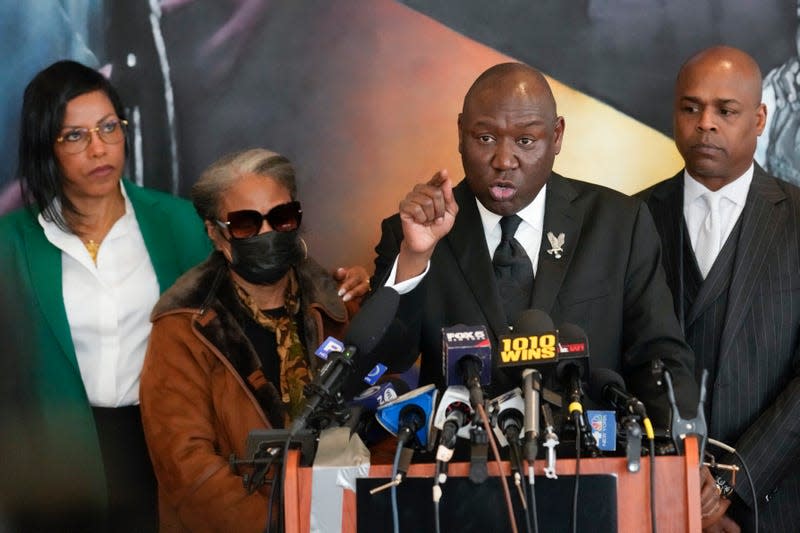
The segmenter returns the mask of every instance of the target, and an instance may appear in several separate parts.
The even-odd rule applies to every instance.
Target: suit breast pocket
[[[795,297],[800,293],[800,271],[791,276],[772,276],[766,277],[765,281],[763,282],[764,292],[771,295],[780,294],[784,294],[791,295]]]
[[[606,280],[600,280],[592,283],[581,284],[570,288],[562,293],[558,299],[562,322],[568,322],[586,328],[593,322],[597,320],[598,316],[606,312],[609,304],[610,286]]]

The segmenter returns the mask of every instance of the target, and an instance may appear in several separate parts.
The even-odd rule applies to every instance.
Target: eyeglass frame
[[[217,219],[212,220],[222,228],[227,229],[232,239],[245,239],[253,237],[259,234],[265,220],[268,222],[273,231],[284,232],[296,231],[301,225],[303,212],[301,204],[297,199],[291,201],[276,205],[269,209],[266,214],[254,209],[247,209],[232,211],[227,214],[228,218],[233,213],[251,212],[259,214],[260,222],[254,234],[242,237],[235,236],[230,226],[231,222]],[[297,208],[296,214],[297,216],[297,225],[290,229],[283,230],[270,222],[268,218],[275,209],[296,204]]]
[[[66,147],[77,143],[79,141],[67,141],[66,136],[73,132],[86,132],[86,140],[85,145],[79,150],[74,152],[66,151],[70,154],[77,154],[86,150],[91,144],[92,133],[96,133],[98,138],[105,144],[109,144],[114,145],[124,141],[126,136],[126,129],[128,125],[128,121],[124,119],[116,118],[107,120],[92,128],[72,128],[67,132],[58,136],[54,141],[60,145]],[[122,132],[122,138],[120,141],[112,142],[106,140],[100,132],[101,128],[110,122],[116,122],[116,127],[120,128]]]

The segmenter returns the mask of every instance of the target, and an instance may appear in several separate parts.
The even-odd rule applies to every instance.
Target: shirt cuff
[[[385,286],[393,289],[401,295],[409,293],[417,287],[429,270],[430,266],[430,261],[427,262],[425,270],[419,275],[404,281],[395,284],[397,266],[398,268],[398,258],[396,257],[394,261],[392,269],[386,281]]]

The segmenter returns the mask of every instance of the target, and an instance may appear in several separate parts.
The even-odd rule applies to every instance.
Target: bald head
[[[761,102],[761,71],[754,59],[746,53],[738,49],[725,46],[714,46],[693,56],[681,67],[676,80],[675,88],[673,124],[675,141],[690,175],[711,190],[716,190],[741,177],[752,164],[758,137],[763,130],[766,120],[766,107]]]
[[[521,63],[510,62],[496,65],[483,72],[473,83],[465,95],[462,112],[466,113],[474,100],[487,93],[494,95],[514,95],[537,101],[543,113],[554,120],[557,116],[556,105],[550,86],[542,73],[531,67]]]
[[[480,203],[490,211],[503,216],[514,214],[530,204],[550,177],[555,157],[560,151],[565,125],[564,118],[556,116],[556,107],[552,92],[544,76],[537,70],[519,63],[503,63],[490,68],[478,77],[465,96],[462,113],[458,117],[460,151],[468,185]]]
[[[676,87],[680,85],[684,78],[699,74],[705,76],[733,75],[737,78],[742,87],[749,95],[752,101],[756,103],[761,103],[762,77],[760,68],[756,62],[750,55],[739,49],[727,46],[716,46],[701,51],[690,58],[684,63],[679,71],[676,82]]]

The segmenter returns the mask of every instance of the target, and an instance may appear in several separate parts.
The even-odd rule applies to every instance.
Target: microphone
[[[431,384],[411,391],[379,407],[376,414],[377,420],[386,430],[395,435],[403,446],[409,446],[413,448],[423,449],[427,446],[433,418],[434,407],[438,391],[433,384]]]
[[[394,377],[389,377],[382,383],[369,387],[353,398],[350,403],[351,406],[357,406],[367,410],[375,412],[379,407],[396,399],[400,396],[410,391],[408,384],[404,380]]]
[[[652,424],[647,416],[643,403],[627,392],[623,378],[616,372],[610,369],[597,369],[592,371],[589,382],[590,398],[600,398],[612,406],[619,412],[626,413],[620,421],[620,426],[624,429],[625,435],[627,466],[629,471],[636,472],[640,470],[641,444],[642,432],[636,418],[642,419],[648,438],[653,439],[654,435]]]
[[[353,318],[345,335],[345,348],[342,352],[332,353],[314,381],[306,387],[307,401],[304,410],[292,423],[289,433],[289,439],[306,426],[308,418],[315,413],[324,401],[331,401],[337,396],[349,377],[353,374],[363,375],[375,365],[368,356],[374,351],[394,319],[399,303],[399,294],[391,288],[381,286]],[[360,351],[363,355],[359,359],[355,357]]]
[[[524,429],[524,418],[527,413],[523,414],[526,408],[520,388],[516,388],[489,401],[491,410],[495,423],[493,429],[501,448],[513,443],[518,445]]]
[[[509,460],[512,473],[527,515],[527,498],[521,488],[521,481],[523,474],[523,467],[520,449],[525,405],[519,388],[516,388],[489,401],[492,418],[492,429],[501,447],[509,446]],[[533,470],[531,464],[528,470]]]
[[[529,478],[532,479],[533,465],[538,453],[539,419],[542,377],[540,371],[532,366],[545,365],[550,366],[558,359],[557,334],[551,317],[543,311],[536,309],[522,311],[514,326],[515,335],[501,337],[502,347],[498,367],[526,365],[522,372],[524,392],[524,419],[525,435],[524,454],[529,466]]]
[[[500,336],[500,355],[498,363],[498,368],[554,363],[558,360],[557,339],[557,334],[550,316],[543,311],[536,309],[524,310],[519,316],[513,328],[515,334]]]
[[[582,404],[583,393],[581,379],[584,375],[588,375],[588,360],[589,354],[588,341],[585,333],[579,326],[565,322],[559,329],[559,362],[555,373],[565,387],[568,400],[568,411],[577,432],[576,439],[581,438],[585,449],[593,456],[597,456],[599,452],[596,441],[591,433]]]
[[[489,385],[491,377],[492,352],[486,327],[458,325],[442,329],[443,351],[443,369],[447,385],[465,385],[469,391],[469,402],[474,412],[479,412],[484,406],[484,394],[482,385]],[[469,433],[471,442],[470,455],[470,480],[480,484],[488,478],[487,460],[488,456],[489,436],[481,424],[477,423],[472,425]]]
[[[524,449],[525,457],[529,464],[531,469],[538,454],[538,440],[540,423],[539,419],[541,386],[541,382],[542,378],[540,372],[536,369],[529,368],[523,371],[523,376],[525,396],[524,420],[525,434],[525,444]]]
[[[556,375],[566,388],[566,394],[570,402],[568,410],[571,416],[576,412],[583,413],[582,401],[583,393],[581,382],[581,378],[588,375],[588,360],[589,354],[588,341],[585,333],[579,326],[565,322],[559,329],[559,339],[558,344],[559,360],[556,370]]]
[[[396,399],[410,390],[406,382],[396,377],[387,377],[383,383],[376,384],[366,389],[352,399],[349,403],[351,410],[351,430],[357,432],[362,438],[366,444],[379,442],[386,434],[382,427],[376,422],[375,415],[379,407]]]
[[[618,410],[640,417],[644,425],[646,434],[649,439],[654,439],[654,430],[643,403],[627,391],[623,378],[616,372],[610,369],[596,369],[590,373],[590,398],[601,398]]]
[[[469,438],[472,424],[473,411],[470,405],[470,395],[468,389],[463,386],[455,385],[447,388],[442,396],[433,421],[433,426],[440,430],[440,444],[436,453],[437,460],[447,462],[452,458],[454,448],[458,437]]]
[[[345,344],[334,337],[328,336],[313,353],[326,362],[332,354],[336,354],[344,352],[345,348]],[[368,374],[364,376],[363,381],[368,385],[375,385],[388,368],[387,366],[379,362],[370,370]]]
[[[584,330],[580,327],[574,324],[564,322],[558,330],[558,341],[557,345],[559,362],[568,361],[578,366],[579,370],[579,377],[589,377],[589,346],[587,336]]]
[[[446,380],[446,385],[464,385],[470,390],[470,403],[475,410],[479,404],[483,404],[483,392],[482,387],[491,384],[492,352],[486,326],[470,326],[458,325],[442,329],[443,351],[443,370]]]
[[[561,362],[556,370],[557,377],[565,387],[567,396],[569,401],[568,406],[568,410],[569,414],[574,420],[577,426],[578,423],[575,417],[583,413],[582,398],[583,395],[580,380],[581,374],[580,367],[576,364],[572,362]]]

